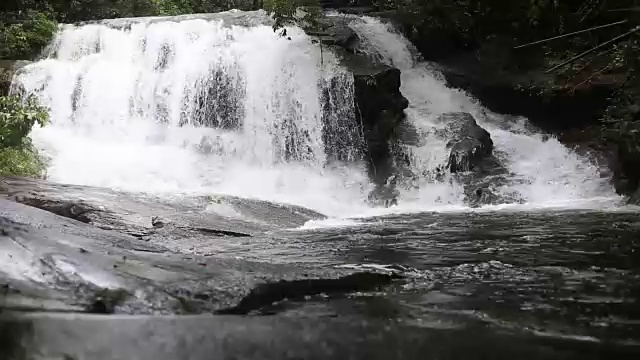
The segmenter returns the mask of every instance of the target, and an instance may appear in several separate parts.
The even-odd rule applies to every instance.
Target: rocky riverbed
[[[158,18],[104,20],[62,28],[49,58],[24,67],[14,79],[17,88],[37,95],[52,111],[51,125],[32,131],[33,140],[47,158],[48,180],[0,178],[0,359],[208,359],[213,356],[234,359],[425,359],[565,359],[636,358],[640,353],[640,273],[638,209],[614,193],[610,173],[593,158],[572,150],[521,117],[492,113],[486,97],[475,99],[453,87],[455,74],[443,64],[424,63],[406,37],[383,20],[355,15],[328,15],[322,31],[292,27],[286,36],[274,35],[266,14],[237,12]],[[458,78],[476,83],[472,73],[462,71]]]
[[[142,358],[204,358],[212,353],[228,358],[329,358],[335,353],[349,354],[350,358],[381,358],[416,359],[428,354],[444,358],[562,358],[596,359],[605,356],[632,358],[640,353],[638,300],[638,237],[640,226],[636,213],[621,211],[475,211],[459,213],[426,213],[362,219],[347,227],[327,228],[301,225],[317,223],[324,216],[302,208],[228,197],[186,197],[174,200],[86,187],[57,185],[41,181],[4,179],[1,187],[5,198],[0,200],[2,311],[2,352],[16,358],[110,359],[135,356]]]

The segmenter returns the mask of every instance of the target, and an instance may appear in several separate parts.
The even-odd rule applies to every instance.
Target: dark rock
[[[375,187],[368,196],[368,200],[371,205],[376,206],[390,207],[391,206],[397,205],[397,200],[399,193],[396,187],[397,183],[397,177],[393,176],[384,184],[379,184],[375,186]]]
[[[383,64],[359,51],[360,41],[355,31],[349,27],[342,17],[328,17],[320,18],[320,31],[310,29],[306,30],[309,35],[317,36],[323,44],[331,46],[331,50],[340,58],[342,64],[353,74],[357,129],[357,136],[364,138],[364,150],[360,158],[366,161],[370,178],[377,187],[371,195],[369,199],[389,205],[395,202],[395,197],[384,196],[381,200],[379,194],[395,192],[395,185],[389,186],[389,179],[398,173],[399,164],[405,157],[403,151],[396,144],[402,137],[412,141],[411,129],[407,128],[398,131],[405,117],[404,110],[410,104],[400,91],[401,73],[399,69]],[[341,159],[347,157],[334,150],[330,157]],[[334,133],[325,143],[333,143],[336,137]],[[331,8],[341,7],[333,3],[324,5]],[[340,138],[352,139],[349,133]],[[368,5],[355,2],[360,6]],[[341,148],[348,148],[342,144]]]
[[[374,273],[363,272],[357,273],[334,279],[308,279],[261,284],[254,289],[234,307],[217,311],[218,314],[247,314],[252,311],[271,305],[276,302],[284,300],[299,300],[307,296],[323,294],[327,295],[356,292],[373,291],[390,284],[393,279],[400,276]]]
[[[497,195],[493,193],[490,189],[484,188],[478,188],[473,191],[473,196],[467,197],[466,202],[471,207],[479,207],[483,205],[496,204],[503,202],[501,198]]]
[[[446,122],[446,131],[449,141],[446,147],[451,149],[447,167],[451,173],[464,172],[472,170],[485,158],[492,155],[493,145],[490,135],[485,129],[479,126],[473,116],[467,113],[447,113],[440,116],[440,121]]]
[[[367,146],[367,153],[369,161],[369,173],[375,184],[382,185],[395,173],[396,168],[391,150],[390,143],[393,139],[397,126],[405,119],[404,109],[408,107],[408,100],[400,93],[400,70],[390,67],[384,67],[377,71],[369,73],[362,73],[354,72],[354,85],[358,119],[362,124],[364,136]]]
[[[281,280],[295,282],[300,279],[332,280],[352,274],[353,270],[291,263],[287,254],[302,243],[290,247],[291,242],[274,239],[273,230],[300,226],[316,213],[295,207],[223,196],[213,199],[209,197],[184,198],[177,202],[139,197],[102,189],[69,185],[52,184],[41,180],[5,178],[0,181],[0,251],[9,261],[0,261],[0,284],[10,284],[8,295],[0,289],[0,310],[84,312],[98,313],[157,314],[210,313],[235,306],[255,288],[256,283],[276,283]],[[90,213],[93,221],[89,224],[45,210],[12,201],[18,195],[75,203],[79,193],[90,202],[85,205],[102,210]],[[220,216],[207,207],[212,204],[232,207],[248,217],[246,221]],[[264,262],[259,251],[272,251],[277,245],[283,248],[275,251],[283,257],[273,263]],[[153,215],[167,220],[164,227],[150,230],[148,221]],[[17,276],[13,263],[29,264],[29,272]],[[241,242],[234,236],[245,236],[244,229],[252,233],[251,241]],[[145,243],[130,234],[148,230]],[[216,229],[235,229],[234,234],[221,233]],[[366,278],[353,279],[366,283]],[[251,250],[259,255],[250,256]]]
[[[621,123],[617,129],[610,131],[603,135],[606,141],[613,145],[614,149],[610,160],[609,165],[613,173],[612,180],[617,192],[622,195],[628,195],[631,202],[635,204],[640,204],[640,122],[630,122],[628,123]]]
[[[356,53],[360,42],[359,38],[355,31],[348,26],[344,21],[339,21],[337,18],[327,17],[319,20],[319,28],[322,30],[312,29],[306,29],[305,32],[310,36],[316,37],[323,45],[332,46],[337,46],[351,53]]]
[[[91,221],[87,214],[97,210],[87,205],[70,201],[44,198],[35,196],[17,196],[13,199],[17,202],[47,211],[48,211],[57,215],[65,217],[85,223],[90,223]]]
[[[451,60],[443,60],[444,65],[440,69],[448,83],[452,87],[463,89],[478,99],[487,108],[498,113],[520,115],[527,117],[532,123],[545,131],[560,133],[569,129],[586,126],[595,122],[603,115],[609,97],[616,88],[610,84],[586,86],[575,89],[567,88],[555,88],[548,83],[552,81],[549,75],[531,72],[526,75],[493,69],[487,69],[482,63]]]
[[[115,313],[117,307],[125,302],[128,297],[131,296],[126,290],[122,289],[103,289],[98,291],[94,297],[91,301],[87,308],[87,313],[100,314],[111,314]]]
[[[218,236],[223,236],[242,237],[251,237],[251,235],[250,234],[233,231],[231,231],[215,229],[204,228],[198,227],[199,228],[194,228],[195,230],[206,234],[210,234]]]
[[[152,222],[152,227],[157,228],[161,228],[165,226],[165,222],[160,218],[156,216],[155,215],[152,219],[151,224]]]

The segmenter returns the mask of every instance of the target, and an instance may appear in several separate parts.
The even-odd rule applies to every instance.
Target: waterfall
[[[438,115],[448,112],[467,112],[473,114],[480,125],[489,131],[494,143],[494,153],[507,170],[502,179],[494,179],[491,190],[498,194],[529,206],[596,207],[617,204],[620,199],[615,193],[607,178],[601,176],[600,169],[586,158],[565,147],[558,140],[525,129],[526,119],[515,122],[499,114],[492,113],[480,105],[477,101],[461,90],[449,88],[443,77],[432,64],[421,62],[411,44],[389,24],[370,17],[354,17],[350,26],[359,34],[366,52],[370,55],[402,70],[402,93],[410,101],[410,107],[406,111],[409,123],[419,131],[421,142],[416,146],[409,146],[416,173],[428,175],[422,178],[418,190],[410,189],[402,194],[405,202],[422,202],[436,198],[440,201],[457,202],[463,197],[458,183],[444,184],[434,193],[432,175],[434,168],[446,162],[448,152],[444,150],[446,141],[434,135],[442,125],[437,120]]]
[[[369,17],[357,18],[352,25],[372,54],[402,70],[402,93],[411,101],[407,121],[418,130],[421,140],[410,148],[414,172],[422,175],[412,187],[402,188],[398,207],[372,212],[365,200],[372,188],[362,161],[364,144],[354,109],[353,77],[328,50],[323,51],[298,27],[288,29],[287,38],[274,33],[263,12],[244,13],[235,11],[220,14],[166,18],[118,19],[80,25],[63,25],[44,59],[25,67],[15,78],[15,83],[29,93],[35,93],[50,110],[51,125],[33,130],[32,139],[49,159],[48,177],[51,181],[158,194],[227,194],[305,206],[338,218],[394,211],[413,211],[464,208],[462,187],[454,179],[436,180],[431,171],[446,159],[445,141],[432,135],[437,115],[447,111],[465,111],[477,115],[486,111],[463,92],[448,88],[437,72],[415,58],[407,41],[387,25]],[[509,177],[496,190],[533,205],[591,203],[596,199],[614,200],[616,196],[594,166],[553,139],[546,141],[515,123],[507,126],[487,121],[484,117],[477,117],[493,137],[497,154],[509,171]]]

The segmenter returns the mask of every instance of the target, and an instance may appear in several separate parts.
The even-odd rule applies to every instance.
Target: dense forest
[[[579,143],[602,151],[617,159],[614,167],[620,191],[628,194],[639,188],[640,150],[636,135],[640,130],[638,97],[640,81],[636,73],[640,65],[638,29],[640,16],[640,2],[636,0],[620,0],[615,2],[604,0],[533,0],[519,1],[483,0],[322,0],[208,0],[4,0],[0,6],[0,59],[33,59],[41,52],[56,31],[57,23],[69,23],[106,18],[215,12],[234,8],[245,10],[264,8],[272,14],[279,24],[294,21],[294,9],[299,6],[345,7],[354,6],[373,14],[393,19],[426,59],[447,64],[453,63],[472,72],[484,74],[482,86],[477,81],[449,79],[454,85],[465,88],[486,103],[500,103],[495,110],[527,115],[548,131],[556,132],[566,143]],[[578,31],[581,33],[523,47],[517,46]],[[583,30],[600,27],[592,32]],[[11,125],[0,124],[3,129]]]

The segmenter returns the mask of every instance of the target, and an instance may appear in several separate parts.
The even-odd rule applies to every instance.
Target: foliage
[[[217,12],[236,8],[244,10],[248,10],[256,6],[252,0],[49,0],[59,20],[63,22],[74,22],[110,18],[164,15],[177,15],[184,14]]]
[[[32,176],[36,177],[42,174],[44,166],[41,159],[32,145],[28,135],[34,125],[44,126],[48,120],[48,114],[46,110],[38,104],[37,100],[33,96],[27,97],[24,101],[16,96],[8,96],[6,97],[0,97],[0,176],[12,175],[25,176]]]
[[[263,4],[264,9],[273,19],[274,21],[273,28],[275,32],[279,29],[292,24],[296,21],[296,12],[299,5],[299,0],[265,0]]]
[[[523,42],[561,34],[614,20],[621,13],[607,12],[606,0],[525,0],[514,1],[492,0],[376,0],[376,6],[381,10],[392,9],[397,10],[403,20],[419,28],[424,27],[438,31],[450,31],[460,35],[470,42],[479,42],[494,36],[512,36]],[[633,7],[636,0],[617,0],[615,7]]]
[[[45,13],[28,10],[13,18],[6,18],[0,19],[0,58],[11,59],[29,59],[37,56],[40,52],[49,42],[57,30],[57,24]]]
[[[288,25],[301,24],[308,28],[318,29],[320,26],[319,19],[321,15],[321,10],[318,0],[264,0],[263,5],[263,9],[271,16],[274,21],[273,27],[274,31],[281,29]],[[297,12],[303,10],[299,13]]]
[[[155,0],[156,14],[166,16],[171,16],[188,13],[194,13],[194,10],[189,0]]]
[[[37,151],[30,143],[20,148],[0,148],[0,176],[10,176],[37,177],[42,177],[45,165]]]
[[[20,147],[34,125],[44,126],[48,120],[48,114],[46,110],[39,105],[35,97],[30,96],[24,101],[16,96],[8,96],[4,97],[0,97],[0,147]]]

